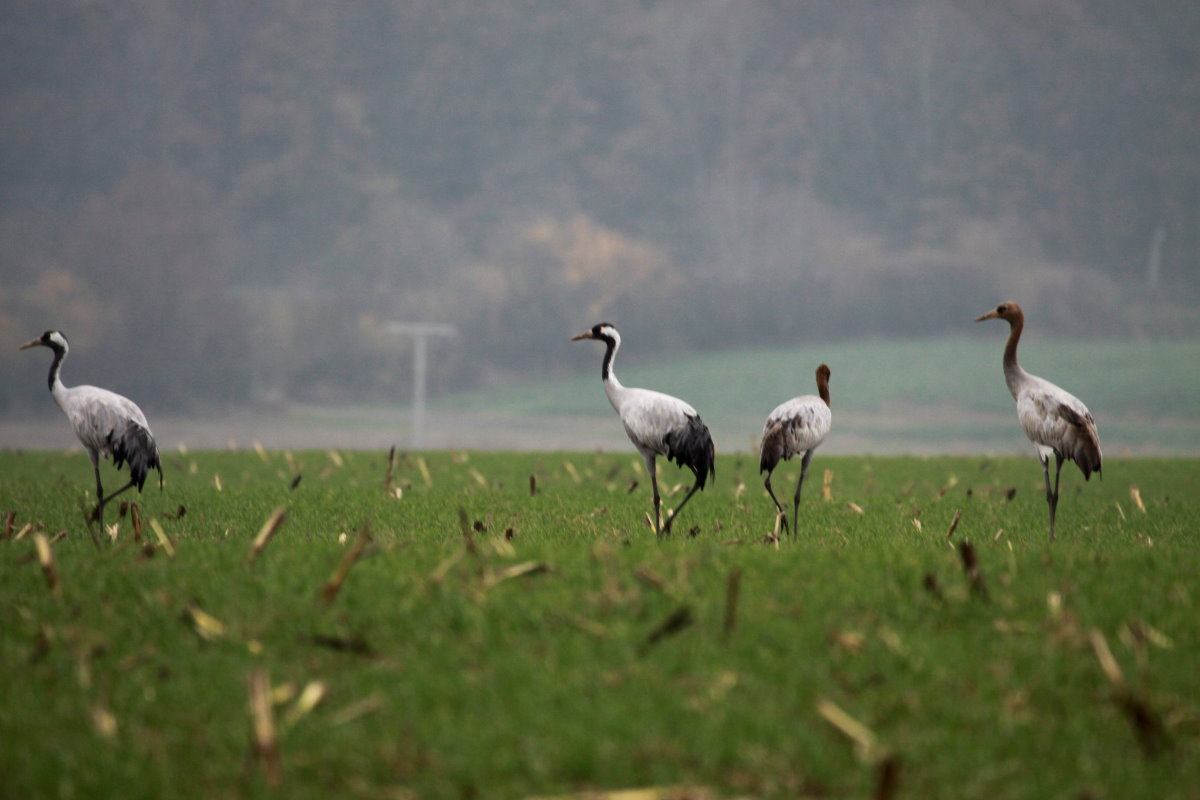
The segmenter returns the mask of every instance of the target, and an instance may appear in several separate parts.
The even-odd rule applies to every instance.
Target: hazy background
[[[44,382],[47,360],[14,349],[46,328],[61,328],[73,342],[66,382],[102,384],[134,397],[150,414],[221,421],[300,406],[408,406],[413,345],[383,325],[394,318],[451,323],[461,334],[431,347],[432,396],[598,373],[599,352],[565,339],[603,318],[617,322],[642,361],[749,348],[904,337],[989,336],[999,402],[1007,402],[997,369],[1003,331],[970,328],[970,319],[1004,299],[1021,301],[1040,335],[1137,341],[1195,339],[1200,327],[1200,5],[1194,1],[930,0],[865,2],[712,0],[411,0],[339,3],[316,0],[193,3],[182,0],[6,0],[0,13],[0,415],[11,424],[53,417]],[[804,365],[794,393],[811,391],[811,366]],[[597,384],[586,409],[607,412]]]

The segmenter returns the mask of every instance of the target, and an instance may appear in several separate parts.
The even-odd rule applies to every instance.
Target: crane
[[[151,468],[158,470],[161,490],[163,477],[157,446],[145,416],[138,406],[127,398],[105,389],[88,385],[65,387],[60,378],[61,367],[69,351],[68,341],[60,331],[51,330],[21,346],[21,350],[43,345],[55,352],[48,379],[51,395],[71,424],[76,435],[87,451],[95,473],[97,505],[91,517],[103,527],[103,508],[109,501],[134,486],[141,491]],[[127,484],[105,497],[100,474],[99,461],[101,455],[112,460],[117,469],[127,462],[131,478]]]
[[[1024,313],[1016,302],[1004,302],[991,311],[977,318],[976,322],[992,319],[1002,319],[1010,323],[1010,332],[1003,355],[1003,370],[1008,388],[1016,402],[1018,417],[1026,435],[1034,445],[1044,473],[1046,496],[1049,514],[1049,538],[1053,542],[1059,490],[1060,471],[1064,460],[1074,460],[1088,481],[1092,472],[1101,474],[1102,456],[1097,428],[1092,415],[1082,401],[1051,382],[1025,372],[1017,362],[1017,348],[1024,325]],[[1052,454],[1055,461],[1055,476],[1052,488],[1049,471],[1049,459]]]
[[[696,492],[704,488],[710,475],[715,476],[715,448],[709,431],[694,408],[683,400],[660,392],[639,388],[627,388],[620,383],[613,370],[613,362],[622,340],[616,328],[608,322],[601,322],[585,332],[573,337],[572,341],[591,339],[603,342],[606,346],[602,367],[602,377],[606,395],[619,416],[629,438],[643,459],[652,484],[655,532],[659,537],[667,535],[676,517]],[[660,494],[656,474],[656,458],[659,454],[680,466],[689,468],[695,476],[695,482],[678,507],[662,523]]]
[[[782,519],[784,531],[788,528],[787,517],[771,486],[771,474],[781,460],[789,460],[794,456],[802,454],[800,473],[793,500],[793,534],[798,533],[798,509],[803,483],[814,451],[822,442],[831,428],[831,413],[829,388],[830,368],[822,363],[815,372],[819,396],[805,395],[793,398],[777,406],[768,416],[764,426],[760,451],[760,473],[766,472],[764,484]]]

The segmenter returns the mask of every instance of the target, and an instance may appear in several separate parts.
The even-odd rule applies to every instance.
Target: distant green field
[[[1025,446],[1001,370],[1001,355],[1007,328],[996,324],[991,336],[920,341],[866,341],[652,358],[639,352],[636,341],[625,344],[617,358],[617,373],[625,385],[653,388],[683,397],[698,409],[724,448],[749,449],[768,412],[784,399],[815,392],[813,373],[819,362],[830,364],[835,427],[827,446],[841,452],[1011,451]],[[1084,400],[1097,419],[1107,452],[1200,454],[1200,341],[1140,342],[1042,340],[1031,334],[1022,343],[1020,358],[1027,371],[1046,377]],[[567,342],[552,356],[572,364],[595,366],[579,377],[517,385],[455,395],[433,401],[434,410],[485,411],[520,417],[611,413],[599,384],[600,347]]]
[[[659,542],[641,522],[651,503],[636,455],[623,453],[401,453],[387,492],[385,452],[169,453],[166,488],[137,497],[144,526],[136,540],[129,514],[120,519],[116,541],[94,545],[82,522],[91,470],[82,453],[0,453],[0,619],[0,796],[46,798],[305,797],[420,798],[561,796],[589,790],[650,789],[640,797],[1193,797],[1200,782],[1200,590],[1200,464],[1195,460],[1107,459],[1102,481],[1064,471],[1058,542],[1048,544],[1040,471],[1032,458],[880,458],[816,456],[802,503],[800,535],[774,543],[772,511],[749,456],[720,456],[715,483],[688,504],[672,538]],[[321,598],[361,534],[370,541],[329,601]],[[252,545],[277,507],[287,516],[253,559]],[[39,536],[53,556],[53,580],[37,560]],[[670,506],[681,473],[661,468]],[[959,545],[971,542],[975,570],[967,572]],[[795,464],[777,472],[777,488],[795,480]]]

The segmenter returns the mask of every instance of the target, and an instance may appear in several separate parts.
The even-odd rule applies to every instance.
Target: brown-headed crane
[[[51,395],[69,421],[77,437],[87,451],[95,474],[97,505],[93,515],[103,531],[103,509],[108,502],[135,485],[140,493],[151,468],[157,470],[161,489],[163,476],[157,446],[144,414],[134,402],[109,390],[89,385],[67,387],[61,382],[60,369],[69,351],[68,339],[59,331],[53,330],[21,346],[21,350],[39,346],[48,347],[54,354],[48,380]],[[101,455],[112,460],[117,469],[127,462],[131,477],[129,482],[105,497],[101,479],[99,463]]]
[[[614,375],[613,362],[622,340],[617,330],[611,323],[603,322],[574,337],[572,341],[591,339],[604,342],[606,349],[602,365],[602,379],[607,397],[619,416],[629,438],[643,458],[652,485],[655,531],[659,537],[666,535],[682,509],[697,491],[704,488],[710,475],[715,475],[715,449],[709,430],[692,406],[680,399],[657,391],[624,387]],[[696,481],[681,503],[662,521],[660,494],[656,474],[656,457],[660,455],[692,471]]]
[[[1059,480],[1063,460],[1075,461],[1087,481],[1093,471],[1101,475],[1102,456],[1097,428],[1092,415],[1082,401],[1056,385],[1024,371],[1017,361],[1017,349],[1024,325],[1024,313],[1016,302],[1005,302],[977,318],[976,322],[992,319],[1003,319],[1010,324],[1010,332],[1003,355],[1003,370],[1008,388],[1016,402],[1018,418],[1025,433],[1034,446],[1043,469],[1049,516],[1049,539],[1054,540],[1056,509],[1059,497]],[[1055,475],[1052,487],[1049,471],[1049,460],[1052,454],[1055,461]]]
[[[779,462],[802,454],[799,477],[793,499],[793,534],[798,533],[798,511],[803,483],[814,451],[823,441],[831,427],[831,414],[829,384],[831,372],[827,365],[821,364],[816,371],[816,380],[819,396],[805,395],[793,398],[779,405],[768,416],[764,426],[760,450],[760,473],[766,472],[764,485],[775,505],[785,531],[788,527],[787,517],[771,486],[771,475]]]

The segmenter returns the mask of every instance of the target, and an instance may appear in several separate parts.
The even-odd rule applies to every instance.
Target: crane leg
[[[643,454],[644,462],[651,482],[654,513],[653,523],[656,536],[661,537],[665,532],[662,527],[661,516],[661,502],[658,484],[656,474],[656,464],[654,454]]]
[[[1050,479],[1048,466],[1049,462],[1048,457],[1044,457],[1039,456],[1039,460],[1043,469],[1047,505],[1050,512],[1050,540],[1054,539],[1053,524],[1054,515],[1053,492]]]
[[[106,504],[117,496],[121,494],[136,485],[134,480],[131,480],[119,489],[113,492],[103,499],[102,504]]]
[[[803,457],[801,464],[801,469],[794,496],[793,531],[794,535],[798,533],[798,511],[803,483],[812,457],[813,451],[808,449]]]
[[[691,498],[699,489],[699,481],[697,480],[691,489],[682,501],[667,518],[662,533],[664,535],[668,534],[674,520],[682,509]]]
[[[1052,542],[1055,538],[1054,534],[1056,511],[1059,494],[1058,488],[1062,462],[1062,457],[1055,453],[1056,468],[1054,481],[1052,487],[1049,471],[1049,455],[1040,460],[1043,468],[1049,519],[1049,537]]]
[[[97,504],[92,515],[92,519],[98,521],[101,531],[104,531],[103,514],[104,496],[102,483],[100,473],[98,456],[89,452],[95,474]]]
[[[1057,452],[1055,455],[1056,466],[1053,495],[1048,494],[1048,498],[1050,529],[1050,539],[1054,540],[1054,528],[1056,512],[1059,496],[1059,484],[1063,459]],[[1047,463],[1047,485],[1049,488],[1048,467]]]
[[[764,481],[764,485],[775,505],[777,509],[777,517],[782,518],[782,527],[786,533],[788,530],[788,521],[782,506],[775,495],[771,483],[771,475],[769,471]]]
[[[105,504],[135,485],[136,481],[132,479],[123,486],[106,496],[104,492],[100,475],[99,457],[92,457],[93,466],[96,482],[96,490],[97,504],[92,514],[92,520],[98,522],[100,529],[104,530],[103,512]]]

